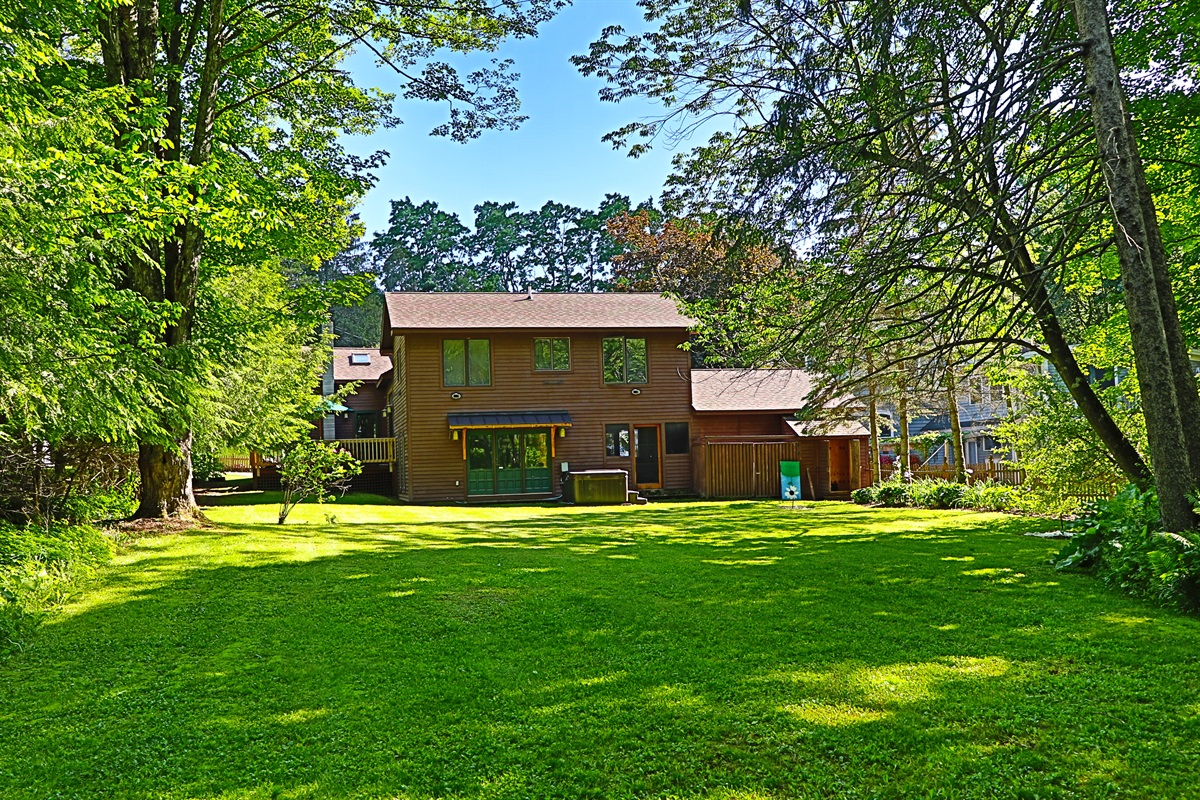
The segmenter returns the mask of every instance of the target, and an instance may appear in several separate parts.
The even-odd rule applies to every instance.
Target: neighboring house
[[[350,410],[333,415],[331,437],[355,452],[378,452],[373,440],[388,437],[387,468],[393,495],[410,502],[480,501],[559,496],[570,472],[619,469],[628,472],[630,489],[661,494],[733,496],[779,496],[779,460],[799,458],[806,470],[805,496],[842,496],[861,483],[866,464],[866,428],[819,429],[795,421],[811,387],[804,372],[787,370],[692,370],[686,345],[692,325],[671,300],[655,294],[389,293],[386,298],[380,351],[338,347],[327,384],[334,388],[351,379],[364,381],[358,392],[343,401]],[[713,481],[714,469],[728,481]]]
[[[958,398],[959,421],[962,431],[965,464],[981,464],[989,461],[1012,460],[1014,456],[1010,449],[999,444],[993,436],[994,429],[1008,415],[1008,407],[1002,386],[992,386],[984,377],[976,375],[966,381]],[[948,438],[951,428],[948,412],[931,416],[919,416],[910,421],[910,436],[932,433],[945,433]],[[925,461],[925,466],[953,465],[953,450],[948,441],[935,449]]]

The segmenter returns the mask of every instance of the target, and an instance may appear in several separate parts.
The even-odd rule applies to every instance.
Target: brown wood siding
[[[775,436],[792,433],[784,421],[785,414],[780,413],[742,412],[698,412],[694,414],[692,437],[725,436]]]
[[[526,331],[404,331],[407,365],[408,432],[411,456],[411,500],[419,503],[466,499],[466,473],[461,441],[452,441],[447,421],[447,413],[567,410],[574,423],[564,438],[557,438],[551,466],[553,494],[561,493],[561,463],[568,462],[570,469],[633,468],[629,458],[606,458],[604,432],[605,424],[647,425],[690,421],[690,356],[678,347],[688,338],[685,330],[667,331],[590,331],[548,330]],[[442,385],[442,340],[449,338],[487,338],[491,341],[492,384],[486,387],[446,387]],[[648,339],[649,383],[640,385],[604,385],[601,370],[601,339],[611,336],[627,336]],[[571,341],[571,370],[559,372],[533,370],[533,339],[545,337],[569,337]],[[691,455],[684,454],[661,457],[664,490],[691,490]],[[457,401],[450,398],[455,391],[463,396]]]
[[[393,364],[393,375],[390,390],[391,421],[392,431],[395,438],[395,493],[398,498],[411,500],[409,436],[409,412],[407,398],[407,369],[405,337],[396,335],[392,352]]]

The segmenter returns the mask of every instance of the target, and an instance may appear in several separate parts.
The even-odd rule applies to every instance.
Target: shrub
[[[909,488],[909,495],[912,505],[920,507],[935,509],[947,509],[957,507],[967,489],[966,485],[942,479],[928,479],[913,482]]]
[[[0,654],[20,645],[23,639],[36,625],[45,613],[62,604],[81,581],[91,576],[96,567],[106,563],[112,555],[112,543],[95,528],[88,526],[53,525],[46,527],[32,525],[20,526],[0,521]]]
[[[1161,604],[1192,612],[1200,610],[1200,538],[1195,534],[1180,535],[1163,531],[1156,494],[1152,491],[1143,492],[1131,484],[1110,500],[1103,500],[1092,503],[1086,514],[1069,525],[1075,535],[1056,557],[1055,564],[1058,569],[1080,568],[1098,575],[1107,585]]]
[[[882,506],[893,507],[901,507],[909,505],[911,501],[909,490],[911,486],[901,479],[893,479],[878,484],[875,488],[875,502]]]
[[[309,497],[316,497],[319,503],[334,499],[333,490],[344,494],[348,488],[352,477],[361,473],[361,464],[348,452],[323,442],[309,439],[300,441],[283,454],[280,466],[280,476],[283,493],[277,522],[282,525],[296,504]]]
[[[966,487],[957,504],[959,508],[977,509],[987,511],[1006,511],[1015,508],[1018,503],[1018,490],[1014,487],[995,482],[990,479],[976,482]]]
[[[194,479],[201,482],[217,480],[224,477],[225,471],[216,452],[205,449],[193,451],[192,460]]]
[[[862,487],[851,492],[851,498],[853,502],[862,505],[869,505],[877,502],[877,492],[875,487]]]
[[[80,523],[125,516],[133,511],[132,500],[137,478],[136,453],[96,442],[61,442],[53,444],[16,437],[0,429],[0,517],[13,522],[46,524],[54,520]]]

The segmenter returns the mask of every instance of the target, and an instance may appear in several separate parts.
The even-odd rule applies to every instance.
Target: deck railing
[[[388,464],[394,463],[394,438],[363,438],[361,439],[343,439],[331,440],[331,442],[340,448],[347,451],[363,464],[381,463]]]
[[[386,464],[390,465],[395,463],[394,438],[361,438],[359,439],[336,439],[324,441],[348,452],[363,464]],[[253,452],[250,455],[250,466],[255,472],[264,467],[278,467],[279,458],[277,454],[265,454]]]

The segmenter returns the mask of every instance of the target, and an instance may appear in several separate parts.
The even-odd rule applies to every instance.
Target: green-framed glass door
[[[467,451],[467,492],[469,496],[533,493],[546,493],[551,491],[551,479],[549,445],[550,430],[546,429],[523,430],[519,429],[469,430],[465,431]]]
[[[524,431],[523,454],[524,492],[529,493],[547,492],[551,491],[551,477],[549,459],[549,432],[539,431]]]
[[[467,495],[488,495],[496,493],[495,480],[495,461],[494,440],[490,431],[482,430],[465,430],[467,457]]]

